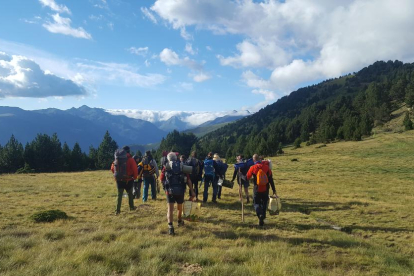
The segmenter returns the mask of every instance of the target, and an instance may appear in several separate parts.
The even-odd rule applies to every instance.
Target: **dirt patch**
[[[203,271],[202,266],[197,263],[193,264],[185,263],[181,266],[181,271],[183,274],[192,275],[200,273]]]

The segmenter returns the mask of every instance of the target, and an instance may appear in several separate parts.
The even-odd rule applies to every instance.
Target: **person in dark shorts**
[[[167,156],[168,162],[163,168],[161,176],[161,180],[164,184],[164,190],[165,190],[168,208],[167,216],[168,224],[168,232],[171,236],[175,234],[174,230],[173,221],[174,204],[177,203],[177,210],[178,226],[183,226],[184,222],[182,219],[182,215],[184,199],[186,185],[188,186],[192,195],[190,199],[193,200],[195,197],[195,195],[189,174],[184,173],[182,169],[183,164],[179,161],[175,152],[170,152]]]
[[[238,169],[235,167],[233,175],[232,182],[237,178],[237,182],[239,186],[239,189],[243,189],[241,188],[244,187],[245,195],[246,195],[247,203],[250,203],[249,194],[249,182],[246,175],[249,168],[247,167],[246,167],[242,169]],[[245,162],[243,156],[244,155],[238,155],[236,158],[236,162],[239,163]],[[244,198],[240,198],[240,201],[244,200],[242,199]],[[240,194],[241,195],[242,195],[241,191]]]

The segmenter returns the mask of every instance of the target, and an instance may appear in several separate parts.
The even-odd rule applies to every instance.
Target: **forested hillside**
[[[197,147],[203,154],[208,151],[219,152],[222,156],[233,157],[237,153],[243,153],[248,156],[255,152],[265,155],[274,155],[282,145],[301,141],[310,144],[335,140],[360,140],[364,136],[370,135],[374,126],[383,124],[389,120],[392,110],[399,108],[403,103],[412,108],[414,101],[414,64],[404,64],[398,61],[379,61],[355,73],[335,79],[327,80],[319,84],[299,89],[271,104],[252,115],[225,126],[201,138],[197,143]]]

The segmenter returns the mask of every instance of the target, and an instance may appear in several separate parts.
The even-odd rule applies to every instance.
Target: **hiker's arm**
[[[128,160],[128,164],[130,171],[134,172],[133,173],[132,177],[134,180],[137,179],[138,175],[138,169],[134,160],[135,159],[129,158]]]
[[[239,169],[234,168],[234,170],[233,177],[231,181],[233,182],[236,178],[238,170]]]
[[[252,177],[254,173],[254,167],[256,166],[251,166],[248,171],[246,175],[248,181],[249,179],[250,181],[251,176]]]
[[[159,177],[159,170],[157,164],[157,163],[153,158],[155,168],[155,172],[157,176],[158,179]]]
[[[277,196],[277,195],[274,182],[273,177],[271,173],[271,170],[270,173],[268,177],[269,178],[269,182],[271,186],[273,193],[273,194]]]
[[[112,173],[114,173],[114,163],[112,163],[111,168]]]

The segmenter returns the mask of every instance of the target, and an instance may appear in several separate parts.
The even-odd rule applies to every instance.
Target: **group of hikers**
[[[209,152],[204,161],[197,159],[197,154],[194,150],[188,159],[174,150],[163,152],[160,162],[160,171],[156,160],[152,157],[151,151],[147,151],[143,157],[137,156],[131,156],[129,147],[125,146],[115,152],[115,160],[112,164],[111,169],[117,184],[118,194],[115,214],[120,215],[123,193],[127,191],[130,210],[136,210],[134,198],[141,198],[141,187],[143,183],[142,200],[145,204],[148,200],[149,189],[151,188],[151,197],[154,201],[160,193],[159,180],[166,195],[168,206],[167,218],[168,222],[168,233],[174,235],[173,217],[174,205],[177,204],[178,226],[184,226],[184,221],[182,217],[184,200],[187,186],[189,191],[189,201],[199,201],[199,189],[204,185],[202,197],[203,203],[207,203],[210,185],[212,189],[212,203],[217,204],[217,199],[221,199],[222,188],[228,166],[222,161],[217,153]],[[231,182],[238,181],[240,201],[243,201],[242,190],[244,189],[246,200],[250,202],[249,189],[250,181],[253,177],[253,205],[259,220],[259,226],[263,226],[266,215],[270,189],[272,189],[273,196],[277,196],[272,174],[270,160],[264,160],[255,153],[251,159],[244,159],[243,155],[238,155]]]

